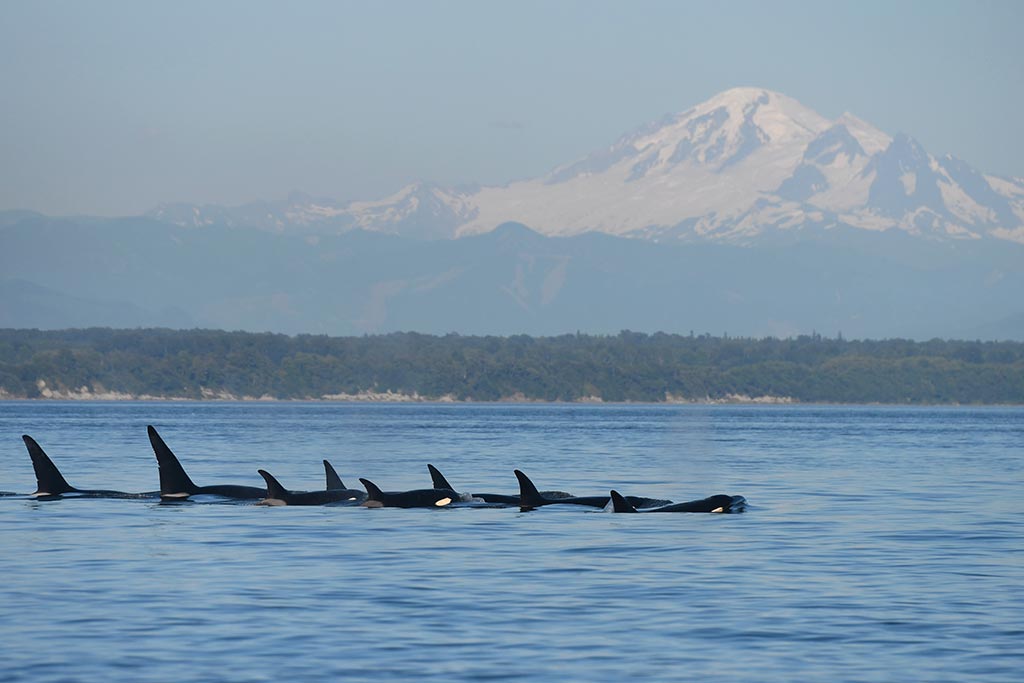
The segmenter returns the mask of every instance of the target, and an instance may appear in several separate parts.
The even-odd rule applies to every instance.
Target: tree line
[[[33,398],[80,393],[198,399],[213,396],[303,399],[388,392],[431,399],[644,402],[730,400],[739,397],[777,397],[803,402],[927,404],[1024,404],[1024,343],[939,340],[847,340],[814,334],[790,338],[744,338],[624,332],[612,336],[573,334],[552,337],[432,335],[408,333],[347,337],[193,330],[92,328],[54,331],[0,329],[0,397]]]

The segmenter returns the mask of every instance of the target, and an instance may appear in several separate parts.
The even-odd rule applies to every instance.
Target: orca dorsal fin
[[[179,496],[183,494],[192,495],[198,488],[189,477],[175,455],[169,448],[151,424],[147,428],[148,435],[158,463],[161,496]]]
[[[69,484],[49,457],[34,439],[28,435],[23,435],[23,440],[28,450],[37,479],[37,491],[32,495],[58,495],[78,491]]]
[[[520,507],[538,507],[546,502],[532,481],[520,470],[516,469],[514,472],[520,484]]]
[[[263,478],[267,485],[267,499],[285,500],[287,495],[287,491],[273,475],[263,469],[259,469],[258,472]]]
[[[367,492],[368,500],[373,501],[382,501],[384,497],[382,490],[372,482],[363,478],[358,479],[363,485]]]
[[[427,466],[432,478],[432,486],[434,489],[455,490],[440,471],[430,463]]]
[[[613,511],[617,513],[636,513],[637,509],[617,491],[611,489],[610,494],[613,506]]]
[[[334,468],[328,460],[324,459],[323,462],[326,478],[326,490],[334,490],[347,489]]]

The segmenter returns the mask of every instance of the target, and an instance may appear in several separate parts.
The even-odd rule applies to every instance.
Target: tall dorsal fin
[[[636,513],[637,509],[617,491],[611,489],[610,495],[613,505],[613,511],[617,513]]]
[[[159,467],[160,489],[161,496],[179,496],[183,494],[192,495],[198,488],[189,477],[175,455],[164,442],[153,426],[149,425],[147,430]]]
[[[334,490],[347,489],[334,468],[328,460],[324,459],[323,462],[326,478],[326,490]]]
[[[545,504],[545,500],[540,494],[533,482],[520,470],[516,469],[514,472],[520,484],[520,506],[525,508],[528,507],[537,507]]]
[[[370,481],[361,477],[359,480],[363,485],[367,492],[368,500],[373,501],[382,501],[384,497],[383,493],[380,488]]]
[[[455,490],[440,471],[430,463],[427,466],[431,475],[433,488],[436,489]]]
[[[33,466],[37,480],[37,491],[32,495],[59,495],[65,493],[78,491],[64,479],[57,467],[34,439],[27,435],[23,435],[23,440],[28,450]]]
[[[262,469],[257,470],[267,484],[267,499],[286,500],[288,492],[273,475]]]

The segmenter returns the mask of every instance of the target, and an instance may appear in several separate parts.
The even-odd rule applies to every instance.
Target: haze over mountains
[[[737,88],[625,136],[610,147],[555,169],[545,176],[499,187],[445,188],[419,182],[381,200],[352,202],[342,205],[297,194],[285,202],[267,202],[230,209],[217,206],[165,205],[148,215],[181,225],[249,225],[275,230],[341,231],[354,228],[420,237],[456,237],[487,232],[506,221],[518,221],[547,236],[567,236],[591,231],[653,239],[710,240],[744,244],[796,230],[822,230],[843,226],[879,231],[893,229],[934,238],[996,238],[1024,243],[1024,179],[987,176],[954,157],[933,157],[906,134],[892,137],[847,113],[832,122],[784,95],[761,89]]]
[[[953,337],[1024,339],[1024,179],[991,177],[950,156],[932,156],[908,135],[889,135],[847,113],[831,121],[782,94],[739,87],[623,137],[611,146],[542,176],[498,187],[446,188],[419,182],[381,200],[342,203],[300,195],[238,207],[163,205],[143,217],[119,219],[51,218],[25,212],[0,213],[1,326],[37,327],[158,325],[340,334],[402,330],[491,334],[644,331],[786,336],[814,331],[857,337]]]

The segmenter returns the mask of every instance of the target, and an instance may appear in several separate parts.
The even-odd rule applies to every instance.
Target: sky
[[[987,174],[1024,176],[1024,137],[1019,133],[1024,101],[1024,1],[701,2],[673,1],[367,1],[69,2],[0,0],[0,210],[27,209],[51,215],[135,215],[167,202],[234,204],[281,198],[296,190],[340,201],[381,198],[418,179],[443,185],[503,183],[533,177],[610,145],[622,135],[669,113],[683,111],[731,87],[754,86],[782,92],[830,118],[849,111],[890,134],[908,133],[933,154],[954,154]]]

